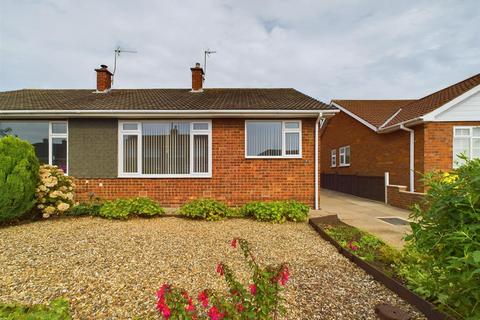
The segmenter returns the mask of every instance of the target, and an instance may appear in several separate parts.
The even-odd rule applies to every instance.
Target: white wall
[[[480,121],[480,92],[478,92],[473,95],[462,101],[440,114],[435,117],[435,121]]]

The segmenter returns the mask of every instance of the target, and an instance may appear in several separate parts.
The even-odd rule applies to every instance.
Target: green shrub
[[[67,320],[71,319],[69,312],[69,303],[64,299],[60,298],[52,301],[47,305],[39,305],[27,306],[16,304],[0,304],[0,319],[5,320]]]
[[[126,219],[133,215],[134,216],[138,216],[149,217],[157,215],[164,215],[164,209],[159,206],[156,202],[148,198],[135,198],[133,199],[119,199],[112,201],[106,201],[100,209],[99,214],[102,217],[112,219]]]
[[[34,147],[27,142],[12,136],[7,136],[0,139],[0,221],[6,221],[18,218],[31,210],[35,204],[35,191],[38,180],[39,162],[35,154]]]
[[[252,217],[257,220],[262,221],[269,221],[279,223],[285,222],[286,220],[298,222],[307,220],[309,209],[305,204],[295,201],[275,201],[271,202],[251,202],[244,205],[240,210],[243,216],[248,217]]]
[[[426,202],[422,206],[416,205],[411,216],[415,222],[411,224],[412,232],[406,239],[408,243],[404,251],[404,261],[400,268],[400,272],[412,289],[421,295],[440,304],[448,311],[459,318],[480,319],[480,169],[480,159],[470,160],[459,168],[448,173],[429,173],[425,178],[427,188]]]
[[[180,214],[186,217],[196,219],[204,219],[209,221],[213,221],[220,220],[226,217],[230,216],[231,212],[227,205],[221,202],[215,200],[209,199],[198,199],[185,203],[180,209]]]
[[[102,206],[101,204],[97,203],[92,204],[88,203],[81,203],[71,208],[67,213],[67,215],[74,216],[82,216],[86,215],[97,216],[100,214],[100,210]]]

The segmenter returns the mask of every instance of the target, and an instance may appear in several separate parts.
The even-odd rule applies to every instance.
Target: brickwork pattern
[[[76,200],[86,200],[91,192],[102,199],[111,199],[142,196],[147,196],[157,201],[164,206],[178,206],[191,199],[200,198],[212,198],[224,201],[231,205],[240,205],[249,201],[258,200],[282,200],[295,199],[303,202],[313,207],[314,203],[314,131],[315,119],[304,119],[302,123],[302,151],[303,155],[301,159],[245,159],[245,119],[215,119],[212,121],[213,165],[212,178],[151,179],[143,178],[77,178]],[[117,167],[115,162],[112,158],[111,167]],[[91,166],[96,164],[92,161]]]

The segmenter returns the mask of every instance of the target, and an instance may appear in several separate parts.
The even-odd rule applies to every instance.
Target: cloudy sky
[[[89,0],[76,1],[60,0],[0,0],[0,91],[27,88],[95,88],[94,68],[101,64],[113,65],[115,47],[137,50],[137,54],[124,54],[119,57],[115,88],[174,87],[189,87],[191,83],[190,67],[196,62],[203,62],[203,51],[208,48],[218,51],[208,61],[205,87],[293,87],[326,102],[334,98],[404,98],[419,97],[480,72],[480,1],[340,1],[277,0],[273,1],[249,0],[191,0],[181,1],[113,0],[109,1]]]

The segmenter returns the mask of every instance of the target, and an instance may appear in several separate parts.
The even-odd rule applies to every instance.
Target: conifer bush
[[[38,181],[39,161],[35,154],[35,150],[31,144],[16,137],[10,136],[6,136],[0,139],[0,223],[18,218],[22,216],[33,208],[35,204],[35,189]]]

